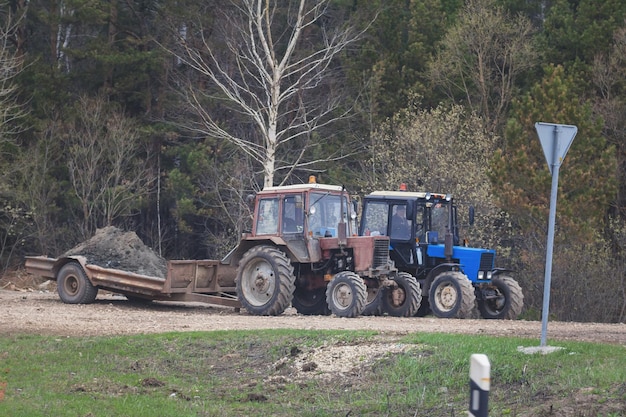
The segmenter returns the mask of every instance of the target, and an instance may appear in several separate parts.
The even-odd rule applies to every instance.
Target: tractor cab
[[[257,193],[252,231],[246,238],[250,243],[265,240],[282,247],[294,262],[313,263],[322,261],[324,240],[331,237],[337,246],[345,246],[347,237],[357,233],[352,230],[350,218],[356,216],[349,202],[349,196],[341,186],[320,184],[311,179],[308,184],[268,187]]]
[[[391,258],[399,269],[415,275],[417,271],[424,272],[426,268],[431,269],[447,257],[443,254],[451,248],[446,249],[446,239],[450,246],[458,246],[460,241],[457,224],[457,212],[450,195],[421,192],[389,191],[377,191],[365,196],[360,226],[360,235],[385,235],[390,237],[391,253]]]
[[[411,316],[417,311],[422,296],[415,277],[400,275],[389,259],[389,238],[385,236],[357,236],[353,223],[357,212],[343,186],[319,184],[312,177],[307,184],[267,187],[256,194],[252,230],[244,234],[238,245],[223,261],[237,267],[237,294],[245,308],[258,314],[272,314],[282,311],[289,303],[301,314],[335,314],[341,317],[352,317],[369,313],[367,308],[373,300],[381,300],[381,309],[392,315]]]
[[[267,187],[257,194],[255,221],[252,232],[253,236],[264,236],[273,235],[282,236],[291,234],[314,237],[337,237],[339,224],[344,223],[349,228],[348,213],[349,206],[347,197],[340,186],[316,184],[304,184],[306,185],[271,187]],[[346,229],[346,234],[352,231]]]

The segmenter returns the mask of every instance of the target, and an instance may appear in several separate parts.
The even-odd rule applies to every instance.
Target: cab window
[[[283,198],[283,206],[282,233],[301,233],[303,230],[303,224],[302,195],[291,195]]]
[[[412,222],[407,217],[407,208],[406,204],[392,204],[392,213],[393,213],[391,222],[390,239],[406,240],[410,239],[411,235],[411,230]]]
[[[341,219],[349,225],[347,213],[349,209],[347,198],[343,197],[343,203],[340,196],[324,193],[311,193],[310,198],[309,217],[308,221],[310,230],[314,236],[337,236],[337,226]],[[351,230],[347,230],[349,235]]]
[[[442,244],[445,240],[445,236],[447,231],[449,214],[449,208],[447,204],[436,203],[431,209],[431,224],[430,231],[437,232],[438,236],[438,242]]]
[[[259,201],[256,229],[256,234],[274,234],[278,233],[278,208],[279,204],[278,198],[264,198]]]
[[[364,235],[370,235],[374,236],[379,235],[387,235],[387,224],[389,212],[389,205],[385,202],[376,202],[370,201],[365,207],[365,211],[363,214],[364,223],[363,230]]]

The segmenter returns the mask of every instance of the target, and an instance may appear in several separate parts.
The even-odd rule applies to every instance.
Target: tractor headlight
[[[478,280],[491,280],[493,276],[493,272],[491,271],[479,271],[478,274]]]

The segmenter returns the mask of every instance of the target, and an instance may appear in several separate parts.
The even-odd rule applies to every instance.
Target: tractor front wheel
[[[473,287],[471,281],[464,274],[454,271],[448,271],[437,276],[432,282],[429,293],[429,300],[431,311],[436,317],[443,318],[467,318],[471,316],[476,300]]]
[[[363,312],[367,297],[367,291],[366,286],[361,277],[352,272],[344,271],[335,275],[328,285],[326,292],[326,297],[327,303],[332,313],[339,317],[351,318],[359,316]]]
[[[394,280],[397,285],[388,287],[383,290],[383,294],[382,301],[383,311],[392,316],[399,317],[410,317],[415,315],[419,308],[422,298],[422,294],[421,289],[416,279],[409,273],[399,272]]]
[[[512,278],[507,276],[500,276],[493,279],[490,284],[480,289],[481,294],[478,303],[478,308],[483,318],[488,319],[502,319],[515,320],[519,315],[523,307],[523,293],[521,288],[517,282]]]
[[[255,315],[280,315],[291,303],[295,287],[295,277],[293,273],[293,267],[285,253],[274,247],[265,245],[250,248],[242,258],[237,269],[236,286],[236,292],[239,300],[248,312]]]

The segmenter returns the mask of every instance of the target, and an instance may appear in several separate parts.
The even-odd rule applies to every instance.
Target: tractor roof
[[[276,186],[266,187],[261,191],[257,194],[270,194],[277,193],[282,191],[293,192],[320,191],[340,192],[343,190],[343,186],[314,183],[309,183],[305,184],[298,184],[283,186]]]
[[[427,193],[425,192],[419,192],[397,191],[375,191],[371,193],[370,192],[369,196],[386,197],[411,198],[425,198]]]
[[[401,191],[374,191],[365,197],[375,197],[397,199],[411,200],[416,199],[426,199],[428,196],[441,199],[445,199],[447,195],[440,193],[419,192]]]

